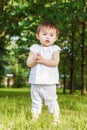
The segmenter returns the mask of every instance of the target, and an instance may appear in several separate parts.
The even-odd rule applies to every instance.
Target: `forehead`
[[[52,33],[56,33],[56,29],[54,28],[46,27],[42,27],[40,31],[45,32]]]

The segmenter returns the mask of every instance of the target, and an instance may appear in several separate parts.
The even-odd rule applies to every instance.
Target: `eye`
[[[42,34],[45,35],[46,35],[46,33]]]
[[[50,36],[53,36],[53,34],[50,34]]]

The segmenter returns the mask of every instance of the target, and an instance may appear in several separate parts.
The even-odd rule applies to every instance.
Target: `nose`
[[[49,35],[48,36],[47,34],[46,39],[49,39]]]

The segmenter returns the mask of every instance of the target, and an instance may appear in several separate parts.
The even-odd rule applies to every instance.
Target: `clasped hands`
[[[40,53],[37,53],[36,56],[36,62],[38,63],[42,63],[43,62],[43,58]]]

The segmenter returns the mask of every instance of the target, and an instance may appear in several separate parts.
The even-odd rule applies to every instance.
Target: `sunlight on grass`
[[[67,95],[59,94],[58,99],[60,107],[61,112],[60,117],[60,119],[61,123],[56,126],[55,127],[52,123],[52,116],[48,113],[47,108],[46,106],[43,106],[42,113],[39,118],[37,122],[36,123],[32,123],[31,120],[31,116],[30,112],[31,104],[30,93],[29,89],[10,89],[10,93],[9,94],[9,89],[7,90],[5,90],[5,92],[7,91],[6,95],[0,97],[0,130],[86,130],[87,128],[87,96],[75,95]],[[4,94],[4,90],[0,90],[0,95],[2,95]],[[12,93],[13,96],[11,96],[11,91]]]

